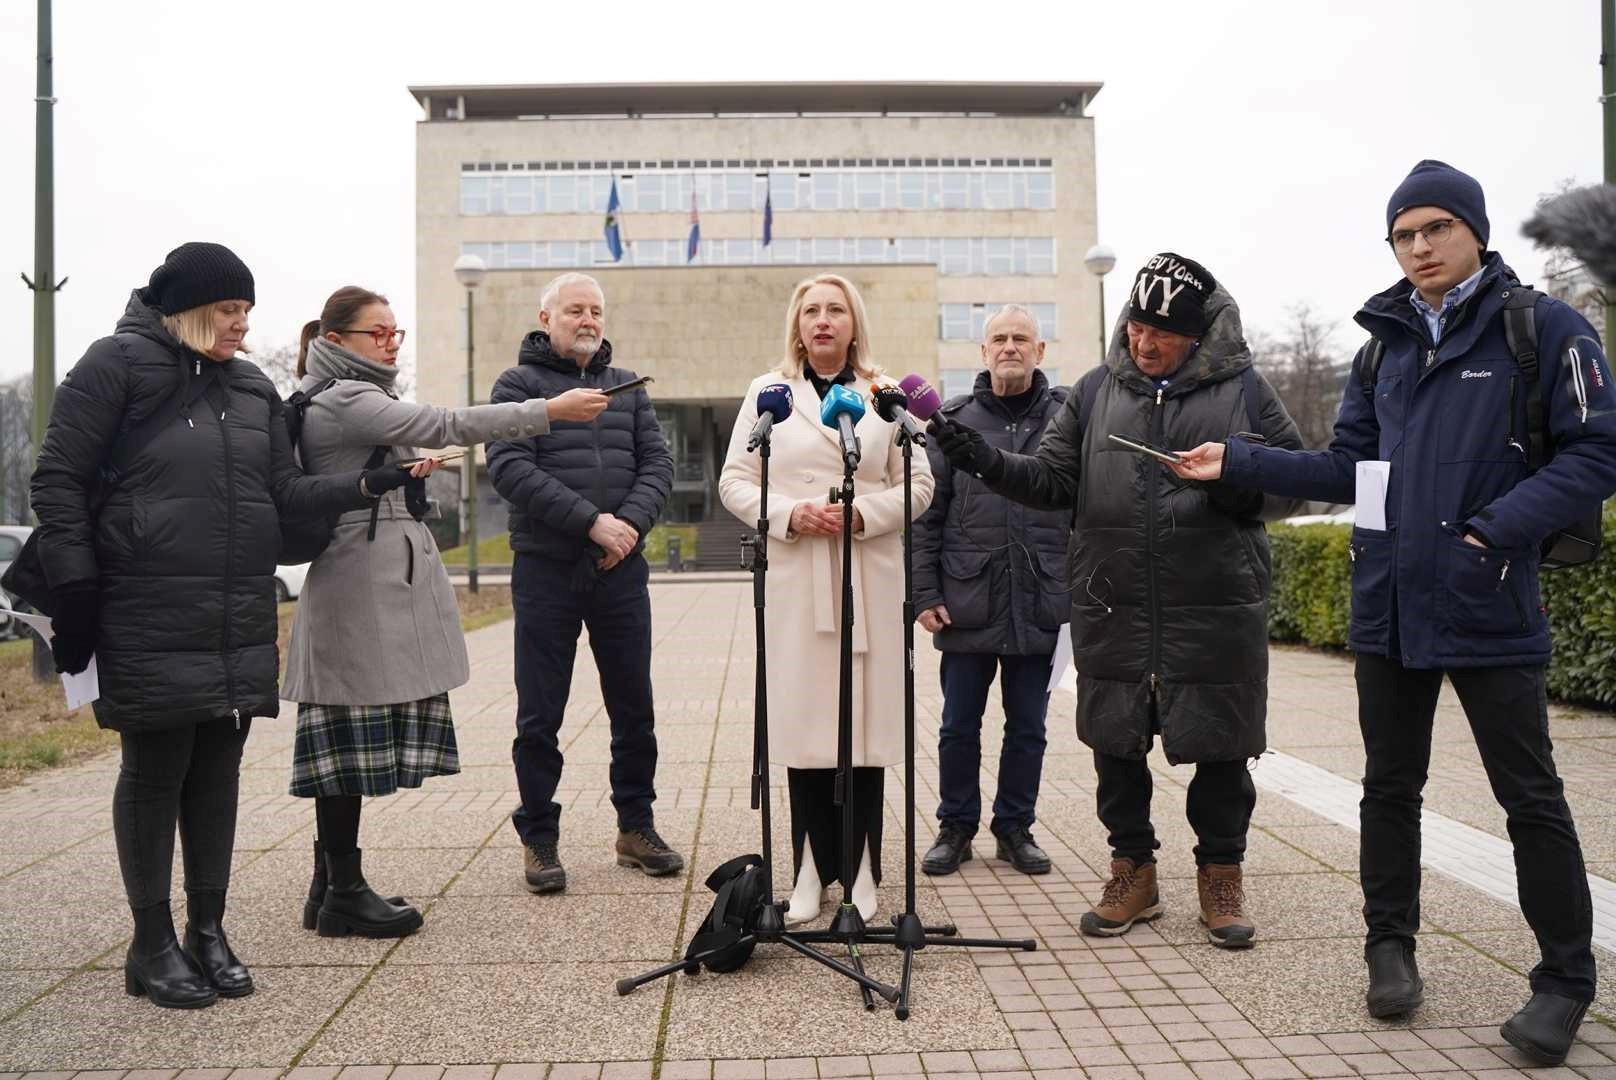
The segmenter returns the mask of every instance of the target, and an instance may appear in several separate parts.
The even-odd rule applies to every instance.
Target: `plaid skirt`
[[[373,797],[391,794],[399,788],[418,788],[425,777],[459,773],[459,758],[447,692],[418,701],[378,706],[299,704],[290,795],[304,797],[349,795]]]

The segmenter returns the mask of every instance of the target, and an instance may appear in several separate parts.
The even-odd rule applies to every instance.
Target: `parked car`
[[[0,575],[5,572],[22,548],[33,528],[29,526],[11,525],[0,525]],[[7,611],[0,609],[0,640],[21,636],[22,630],[20,624],[16,624]],[[17,601],[10,594],[6,594],[4,603],[1,607],[8,608]]]
[[[307,575],[309,563],[277,566],[275,573],[275,586],[277,603],[283,603],[295,599],[300,595]]]

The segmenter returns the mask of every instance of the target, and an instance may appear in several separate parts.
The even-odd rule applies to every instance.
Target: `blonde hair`
[[[597,279],[587,274],[576,272],[567,272],[553,278],[543,287],[539,304],[539,310],[548,312],[553,316],[560,291],[568,285],[586,283],[594,287],[601,294],[604,303],[604,290]]]
[[[213,317],[214,310],[222,303],[230,303],[238,301],[220,301],[191,308],[176,314],[161,316],[161,322],[165,329],[184,346],[196,352],[206,355],[215,347],[217,337]],[[244,341],[237,350],[244,354],[251,353],[250,349]]]
[[[873,379],[883,373],[883,369],[874,361],[868,326],[869,322],[863,298],[851,281],[837,274],[823,273],[802,280],[794,288],[787,312],[784,355],[778,372],[787,379],[801,376],[806,355],[806,345],[801,339],[799,321],[804,298],[808,290],[817,284],[830,284],[842,289],[853,315],[852,340],[849,346],[847,360],[856,376]]]

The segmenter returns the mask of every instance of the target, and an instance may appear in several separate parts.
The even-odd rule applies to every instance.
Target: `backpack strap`
[[[1079,408],[1080,436],[1086,433],[1100,387],[1107,377],[1106,370],[1103,366],[1094,370],[1099,374],[1089,373],[1079,379],[1074,388],[1079,398]]]
[[[1361,393],[1373,409],[1375,385],[1384,355],[1384,344],[1379,338],[1372,336],[1362,349],[1360,349],[1353,362],[1353,372],[1357,376]]]
[[[1258,378],[1254,366],[1249,364],[1242,371],[1242,394],[1250,426],[1248,430],[1254,434],[1261,435],[1259,392]]]
[[[373,542],[376,536],[379,517],[379,509],[386,496],[382,496],[375,499],[372,505],[367,532],[367,542]],[[390,450],[389,446],[377,445],[373,449],[366,462],[364,467],[366,471],[380,467],[384,462]]]
[[[1543,294],[1527,286],[1515,286],[1508,291],[1503,311],[1505,337],[1525,385],[1527,429],[1526,462],[1528,470],[1534,472],[1548,461],[1547,411],[1542,396],[1538,342],[1535,319],[1535,304]]]

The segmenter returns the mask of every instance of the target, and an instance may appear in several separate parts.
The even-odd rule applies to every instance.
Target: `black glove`
[[[387,492],[403,486],[411,479],[408,468],[401,467],[395,463],[363,471],[361,475],[361,491],[372,498],[378,498]]]
[[[420,478],[410,477],[405,484],[405,501],[407,510],[416,521],[424,519],[430,511],[430,503],[426,493],[426,478]]]
[[[990,482],[997,480],[1003,471],[1000,451],[987,445],[984,438],[978,431],[940,415],[931,420],[931,430],[949,463],[955,467]]]
[[[53,598],[57,609],[51,620],[53,635],[51,648],[57,672],[77,675],[87,668],[95,648],[99,615],[99,592],[96,583],[80,583],[57,591]]]

